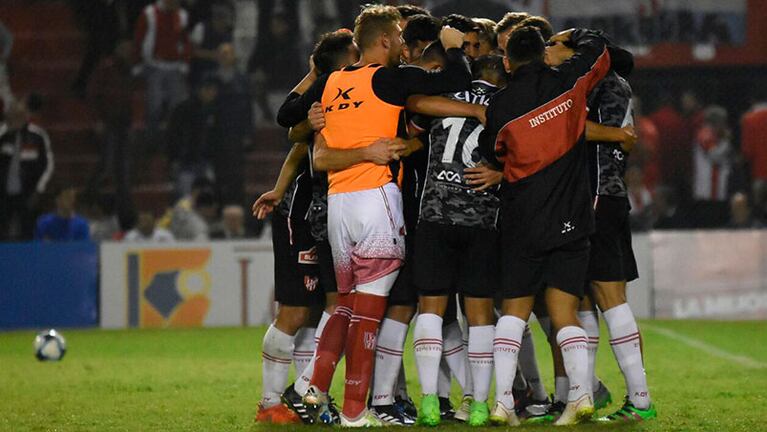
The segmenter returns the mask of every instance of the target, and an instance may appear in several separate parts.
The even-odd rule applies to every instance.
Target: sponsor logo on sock
[[[376,346],[376,337],[375,333],[371,332],[364,332],[363,337],[363,344],[365,349],[370,350],[374,350]]]
[[[345,382],[346,385],[358,386],[362,384],[362,380],[348,379],[346,379]]]

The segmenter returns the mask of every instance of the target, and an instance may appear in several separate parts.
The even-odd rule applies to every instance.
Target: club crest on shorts
[[[319,280],[318,277],[305,275],[304,278],[304,284],[307,291],[312,292],[317,288]]]
[[[373,332],[364,332],[363,339],[364,348],[368,350],[374,350],[376,346],[376,334]]]
[[[309,250],[303,251],[299,251],[298,256],[298,264],[307,264],[311,265],[318,264],[318,259],[316,250],[316,246],[312,246]]]

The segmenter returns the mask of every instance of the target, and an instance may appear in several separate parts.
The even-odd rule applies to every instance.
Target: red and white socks
[[[514,400],[512,392],[514,379],[516,375],[519,351],[521,347],[521,342],[526,325],[526,321],[514,316],[506,315],[500,318],[497,323],[493,343],[493,350],[495,367],[496,385],[496,401],[503,404],[505,408],[510,410],[514,408]]]
[[[383,320],[379,332],[375,358],[374,375],[372,390],[372,406],[390,405],[394,403],[394,392],[396,383],[402,367],[402,355],[409,325],[388,318]]]
[[[643,362],[640,343],[640,335],[636,321],[628,304],[625,303],[603,312],[603,316],[607,325],[610,335],[610,343],[619,366],[624,376],[629,399],[638,409],[647,409],[650,404],[650,397]]]
[[[468,356],[473,385],[473,396],[476,401],[484,402],[487,401],[492,377],[494,361],[493,346],[495,334],[495,327],[491,325],[484,326],[473,326],[469,327],[468,349]]]
[[[292,359],[295,337],[287,334],[278,329],[272,323],[264,335],[262,353],[262,397],[261,404],[263,408],[268,408],[280,403],[280,397],[287,384],[288,376]]]
[[[414,332],[414,355],[423,394],[437,394],[438,390],[438,377],[443,349],[442,324],[443,320],[439,315],[425,313],[427,314],[419,314],[416,320]]]
[[[463,396],[473,395],[473,384],[467,356],[467,348],[464,344],[462,330],[457,320],[442,328],[443,336],[443,358],[449,367],[451,374],[455,377],[463,392]]]
[[[585,394],[592,397],[592,386],[591,379],[588,368],[588,340],[585,331],[580,327],[572,326],[568,326],[560,329],[556,336],[556,340],[561,350],[565,369],[569,380],[569,388],[568,401],[576,401]]]

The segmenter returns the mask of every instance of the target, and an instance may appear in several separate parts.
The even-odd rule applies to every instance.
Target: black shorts
[[[414,281],[420,295],[429,296],[439,296],[460,293],[468,297],[491,298],[498,287],[498,232],[493,230],[427,222],[420,222],[416,230],[416,240],[417,246],[414,257]]]
[[[393,286],[389,294],[388,303],[389,306],[416,306],[418,302],[418,297],[417,290],[413,283],[413,257],[415,246],[415,234],[411,231],[405,236],[406,250],[406,256],[405,263],[401,268]]]
[[[275,300],[282,305],[308,307],[324,304],[325,297],[323,288],[320,283],[317,254],[315,245],[309,231],[309,225],[300,223],[288,225],[288,218],[276,212],[272,214],[272,236],[274,256],[274,274]]]
[[[501,261],[503,289],[503,297],[507,299],[514,298],[532,296],[549,287],[553,287],[578,297],[583,297],[589,259],[589,237],[583,237],[553,249],[541,252],[529,252],[509,247],[503,246]]]
[[[332,256],[332,250],[329,241],[327,239],[316,242],[316,246],[320,286],[325,293],[337,292],[337,288]]]
[[[626,198],[605,196],[598,196],[595,211],[596,231],[590,238],[591,245],[590,258],[587,277],[589,281],[602,281],[606,282],[629,281],[639,278],[635,257],[633,252],[629,216],[630,206]]]

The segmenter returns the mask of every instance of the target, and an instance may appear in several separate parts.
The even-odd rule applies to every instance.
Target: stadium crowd
[[[3,149],[0,165],[1,190],[0,239],[26,240],[35,237],[37,219],[56,202],[55,191],[73,187],[78,193],[76,208],[89,222],[93,240],[118,239],[146,224],[151,213],[178,239],[207,238],[172,230],[170,218],[133,200],[132,193],[150,159],[159,155],[168,163],[167,175],[179,204],[169,203],[169,210],[187,206],[200,222],[198,231],[215,232],[225,221],[225,209],[246,209],[252,197],[246,194],[244,158],[260,138],[255,128],[272,126],[282,98],[305,72],[307,56],[318,36],[334,28],[351,27],[360,3],[354,0],[237,2],[228,0],[197,1],[189,0],[95,1],[69,0],[86,38],[87,47],[77,79],[72,83],[72,94],[87,101],[94,118],[93,127],[100,141],[101,160],[87,184],[58,184],[53,162],[56,148],[45,132],[46,119],[38,115],[44,100],[36,93],[13,95],[6,66],[12,58],[13,34],[0,22],[0,96],[5,106],[0,141]],[[676,94],[646,95],[654,104],[649,112],[635,99],[637,142],[626,176],[630,192],[632,229],[761,228],[767,221],[767,151],[763,142],[767,98],[756,88],[749,111],[732,113],[692,88]],[[438,16],[464,11],[465,5],[448,1],[423,1]],[[495,17],[505,9],[490,0],[473,6],[476,15]],[[136,127],[133,97],[137,87],[145,87],[143,119]],[[245,236],[258,235],[262,226],[245,217]],[[199,179],[209,179],[199,203],[191,185]],[[493,38],[491,27],[479,27],[482,37]],[[19,140],[35,145],[39,151],[27,152]],[[212,211],[196,210],[208,206],[212,195]],[[256,21],[242,24],[245,14]]]

